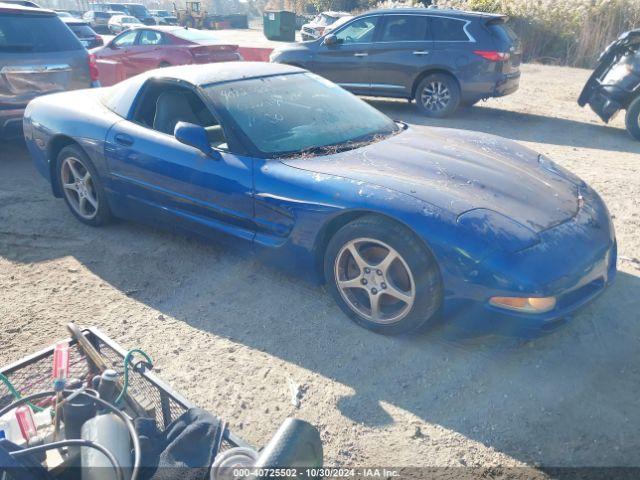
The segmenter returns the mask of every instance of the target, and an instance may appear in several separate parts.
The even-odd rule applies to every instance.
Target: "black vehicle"
[[[585,85],[577,102],[581,106],[589,104],[593,111],[606,123],[622,110],[626,110],[626,116],[625,121],[627,130],[635,139],[640,140],[640,28],[622,34],[617,40],[610,44],[600,56],[596,68]]]
[[[80,41],[85,48],[89,49],[104,45],[102,37],[95,32],[88,22],[75,18],[62,18],[63,22],[67,25]]]
[[[337,29],[315,41],[292,44],[273,50],[271,61],[299,66],[319,74],[359,95],[405,98],[415,101],[422,112],[431,117],[443,117],[455,111],[459,104],[472,105],[482,99],[507,95],[518,89],[520,76],[521,46],[517,37],[506,23],[508,17],[485,13],[435,9],[393,9],[374,11],[360,15]]]
[[[139,21],[145,25],[156,25],[156,20],[152,16],[147,8],[143,4],[139,3],[123,3],[122,5],[126,6],[126,7],[130,13],[130,15],[136,17]]]

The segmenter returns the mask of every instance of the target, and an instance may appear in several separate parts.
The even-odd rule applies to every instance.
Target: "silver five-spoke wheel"
[[[82,161],[74,157],[68,157],[63,160],[60,171],[63,190],[69,204],[80,217],[87,220],[91,220],[97,215],[98,209],[98,198],[93,180],[89,171]]]
[[[334,272],[337,286],[341,296],[354,312],[368,320],[380,324],[388,324],[399,322],[410,312],[415,300],[416,290],[415,282],[409,265],[396,250],[382,241],[370,238],[357,238],[346,243],[341,249],[335,259]]]

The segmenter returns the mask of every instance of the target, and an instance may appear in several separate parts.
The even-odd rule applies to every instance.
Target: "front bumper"
[[[482,261],[472,285],[467,279],[454,286],[453,291],[467,291],[466,298],[452,298],[445,301],[445,315],[451,315],[459,327],[480,333],[495,333],[510,336],[529,337],[553,330],[567,321],[573,313],[589,303],[605,290],[615,279],[617,262],[617,247],[612,223],[605,205],[593,189],[581,189],[585,202],[573,219],[539,233],[540,242],[534,246],[512,254],[495,254]],[[556,296],[557,306],[548,312],[536,314],[518,312],[497,307],[488,303],[492,296],[521,297],[539,297]]]

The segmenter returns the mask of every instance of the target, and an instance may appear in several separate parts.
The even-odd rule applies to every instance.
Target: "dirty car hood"
[[[338,176],[388,188],[420,199],[457,215],[472,209],[483,208],[499,212],[537,232],[561,223],[574,216],[578,208],[578,186],[574,180],[554,169],[551,162],[540,162],[538,154],[509,140],[496,136],[462,130],[439,128],[424,129],[419,133],[410,128],[405,131],[386,139],[361,148],[330,155],[282,160],[289,166],[319,173]]]

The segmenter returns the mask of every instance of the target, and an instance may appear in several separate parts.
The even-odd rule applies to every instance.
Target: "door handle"
[[[117,143],[124,146],[129,146],[133,145],[134,141],[130,136],[123,134],[116,134],[114,138],[116,142]]]
[[[360,52],[362,53],[355,53],[354,56],[357,57],[364,57],[368,56],[368,53],[364,52]]]
[[[427,55],[431,52],[427,51],[413,51],[412,53],[417,56],[422,56]]]

